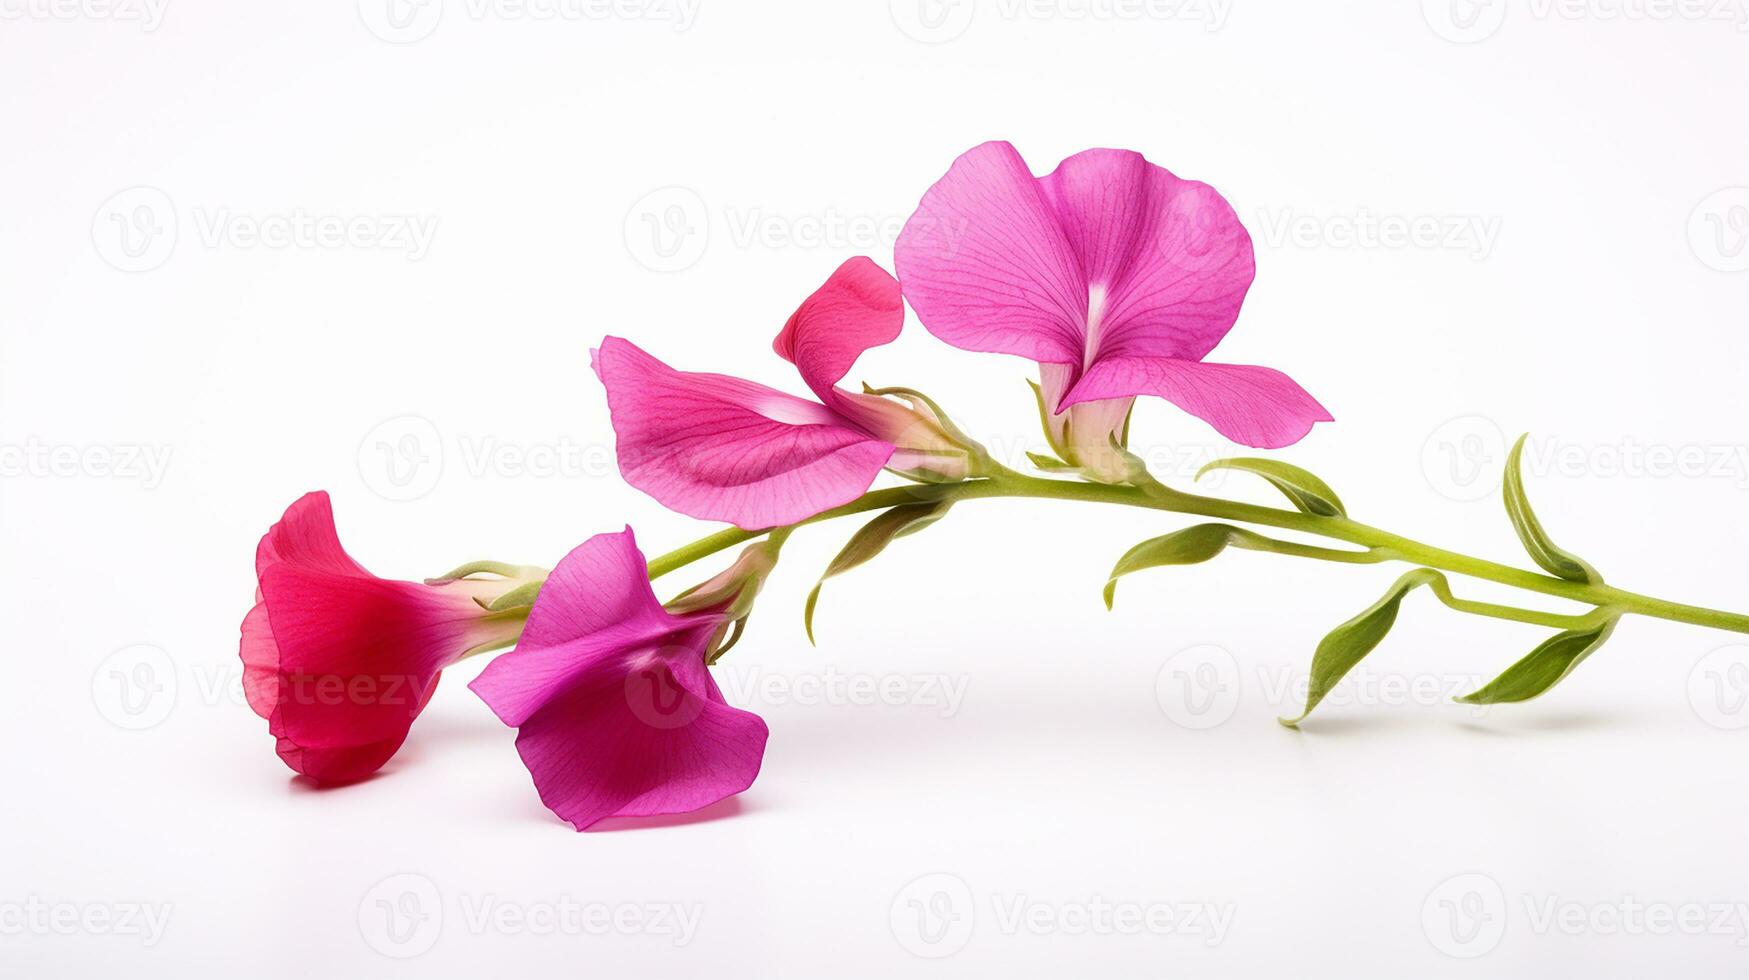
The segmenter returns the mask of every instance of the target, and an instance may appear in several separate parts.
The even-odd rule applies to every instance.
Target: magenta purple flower
[[[1005,497],[1119,505],[1198,520],[1130,547],[1103,583],[1108,604],[1120,578],[1145,570],[1202,563],[1233,547],[1342,565],[1409,564],[1378,598],[1316,643],[1300,723],[1347,673],[1383,643],[1409,595],[1421,589],[1452,611],[1541,626],[1549,636],[1461,701],[1491,705],[1542,696],[1593,654],[1628,613],[1748,633],[1749,617],[1653,598],[1609,585],[1593,566],[1553,542],[1529,504],[1515,449],[1508,462],[1502,503],[1535,569],[1521,569],[1421,543],[1357,521],[1326,481],[1275,456],[1236,455],[1212,465],[1252,474],[1282,496],[1278,508],[1202,495],[1157,479],[1130,446],[1134,402],[1152,396],[1183,410],[1235,445],[1270,451],[1296,444],[1331,413],[1279,368],[1208,360],[1238,320],[1256,271],[1251,239],[1229,202],[1209,184],[1183,178],[1129,150],[1087,149],[1040,178],[1007,142],[986,142],[962,154],[926,192],[895,243],[891,273],[866,255],[845,260],[786,315],[797,293],[773,296],[769,320],[726,310],[724,324],[774,337],[771,383],[710,372],[642,324],[643,343],[609,335],[587,354],[605,392],[622,478],[677,514],[730,526],[648,558],[629,528],[594,535],[547,568],[478,560],[425,580],[395,581],[370,574],[341,547],[326,493],[297,499],[256,549],[257,600],[241,624],[246,693],[289,769],[321,785],[352,783],[377,773],[398,751],[449,668],[467,657],[496,655],[468,686],[507,727],[543,804],[581,831],[608,819],[691,812],[744,791],[759,777],[769,730],[762,718],[725,698],[712,670],[738,643],[792,533],[854,515],[870,515],[819,578],[845,573],[974,500]],[[1032,361],[1030,395],[1016,382],[1017,417],[1038,417],[1040,451],[1001,459],[954,420],[949,401],[905,386],[852,386],[859,356],[900,336],[908,311],[932,336],[958,349]],[[1565,612],[1459,597],[1451,577],[1485,580],[1578,606]],[[737,558],[690,587],[656,591],[668,575],[738,547]],[[1246,328],[1266,340],[1298,325],[1261,321]],[[590,337],[542,356],[584,358]],[[782,382],[778,358],[794,367],[805,395]],[[819,590],[807,602],[809,636]]]

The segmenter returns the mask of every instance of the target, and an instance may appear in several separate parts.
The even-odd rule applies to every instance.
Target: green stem
[[[907,503],[944,499],[954,501],[999,497],[1023,497],[1117,504],[1273,527],[1325,537],[1385,552],[1391,558],[1556,597],[1596,607],[1749,634],[1749,616],[1654,598],[1609,586],[1574,582],[1438,548],[1345,518],[1321,516],[1169,490],[1040,478],[1005,470],[990,478],[950,484],[907,486],[872,491],[854,501],[802,521],[790,528]],[[766,534],[770,529],[752,530],[729,527],[651,560],[647,566],[652,579],[730,547]],[[1439,597],[1454,609],[1481,615],[1564,628],[1594,620],[1595,613],[1569,616],[1457,599],[1447,592]],[[1301,545],[1303,557],[1323,557],[1315,548]]]

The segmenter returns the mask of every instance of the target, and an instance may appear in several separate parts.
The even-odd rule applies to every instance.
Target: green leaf
[[[1615,627],[1617,620],[1613,618],[1591,629],[1564,631],[1546,640],[1492,681],[1473,693],[1456,699],[1458,702],[1478,705],[1521,702],[1540,696],[1566,677],[1607,640]]]
[[[1108,609],[1112,608],[1117,579],[1134,571],[1163,566],[1194,564],[1210,560],[1239,538],[1261,536],[1226,524],[1209,523],[1190,527],[1142,542],[1125,553],[1115,565],[1104,588],[1104,600]]]
[[[1371,563],[1384,560],[1387,554],[1379,548],[1360,551],[1333,549],[1275,539],[1244,529],[1221,523],[1210,523],[1190,527],[1143,542],[1131,549],[1119,560],[1108,578],[1104,591],[1104,600],[1108,609],[1112,608],[1117,579],[1132,572],[1160,566],[1193,564],[1210,560],[1228,547],[1346,563]]]
[[[1589,584],[1601,584],[1603,578],[1588,563],[1554,545],[1533,511],[1524,490],[1521,468],[1521,455],[1529,434],[1524,434],[1514,445],[1508,456],[1503,484],[1503,495],[1506,509],[1520,540],[1534,561],[1547,572],[1565,580]]]
[[[893,540],[923,529],[941,518],[951,505],[951,501],[934,501],[897,505],[881,513],[857,531],[833,559],[807,598],[804,610],[804,624],[810,643],[814,642],[812,621],[821,588],[826,580],[867,562],[881,553]]]
[[[1346,516],[1344,505],[1334,491],[1322,479],[1299,467],[1276,460],[1257,458],[1232,458],[1213,461],[1202,468],[1197,474],[1197,480],[1212,469],[1234,469],[1252,473],[1265,479],[1283,493],[1300,512],[1320,516]]]
[[[1278,719],[1286,727],[1297,727],[1350,671],[1383,640],[1395,623],[1401,602],[1405,595],[1418,586],[1437,581],[1441,575],[1432,569],[1420,568],[1406,573],[1397,580],[1380,600],[1363,612],[1332,630],[1319,644],[1313,657],[1304,711],[1298,717]]]

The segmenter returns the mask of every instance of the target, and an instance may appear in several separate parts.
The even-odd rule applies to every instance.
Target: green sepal
[[[1213,461],[1203,467],[1196,475],[1197,480],[1213,469],[1234,469],[1258,475],[1282,492],[1299,511],[1317,516],[1347,516],[1345,508],[1337,494],[1321,479],[1303,468],[1277,460],[1241,457]]]
[[[1521,702],[1540,696],[1565,678],[1609,638],[1615,627],[1618,618],[1612,618],[1591,629],[1565,631],[1550,637],[1483,687],[1472,693],[1455,699],[1460,703],[1480,705]]]
[[[738,643],[743,633],[748,616],[744,615],[720,626],[707,647],[706,666],[712,666],[724,655]]]
[[[1363,612],[1335,628],[1319,643],[1311,664],[1306,704],[1299,717],[1278,719],[1285,727],[1297,727],[1352,669],[1383,640],[1394,624],[1404,596],[1418,586],[1441,580],[1440,574],[1432,569],[1418,568],[1403,574],[1379,600]]]
[[[500,595],[483,607],[490,612],[498,612],[527,607],[532,607],[544,584],[544,580],[537,582],[527,582]]]
[[[804,608],[804,626],[811,644],[815,642],[812,621],[822,586],[826,580],[867,562],[877,556],[895,539],[923,529],[941,518],[951,506],[951,500],[898,505],[882,512],[852,535],[844,547],[830,562],[819,581],[809,593]]]
[[[1519,437],[1507,457],[1503,486],[1503,496],[1506,509],[1521,542],[1536,564],[1551,574],[1565,580],[1587,584],[1602,584],[1602,576],[1585,561],[1555,545],[1549,537],[1531,507],[1524,489],[1521,467],[1522,451],[1529,433]]]
[[[1036,468],[1049,472],[1071,470],[1078,468],[1055,457],[1026,451],[1026,455]]]
[[[424,579],[425,584],[437,585],[479,574],[497,575],[508,579],[525,578],[533,574],[545,578],[546,570],[530,566],[521,566],[508,563],[482,560],[470,562],[457,567],[440,576]]]

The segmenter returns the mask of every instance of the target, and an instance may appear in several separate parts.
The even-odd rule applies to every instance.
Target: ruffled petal
[[[487,617],[476,600],[481,584],[459,581],[434,585],[379,579],[350,558],[339,544],[328,495],[316,491],[297,500],[263,538],[257,550],[258,582],[256,601],[241,625],[239,646],[245,695],[251,709],[267,721],[279,755],[293,770],[324,783],[349,782],[373,773],[393,755],[436,688],[439,672],[471,648],[513,640],[521,625],[512,619]]]
[[[727,706],[703,662],[705,644],[723,620],[717,612],[675,616],[662,609],[650,589],[645,563],[629,530],[593,537],[561,561],[544,585],[516,651],[495,659],[470,686],[504,722],[520,728],[516,744],[545,804],[580,830],[614,815],[650,815],[691,811],[746,789],[758,773],[768,730],[756,715]]]
[[[806,384],[824,402],[831,405],[836,394],[834,386],[845,377],[859,356],[869,348],[892,342],[900,334],[903,322],[903,305],[898,282],[867,256],[856,256],[843,263],[791,316],[772,345],[777,354],[796,365]]]
[[[1255,271],[1252,242],[1231,206],[1210,185],[1181,179],[1132,151],[1094,148],[1067,158],[1040,183],[1084,275],[1089,298],[1083,329],[1082,365],[1107,357],[1165,357],[1199,360],[1217,345],[1235,322]]]
[[[626,481],[675,511],[705,520],[726,520],[745,528],[762,528],[792,523],[857,498],[870,486],[896,447],[850,425],[825,407],[745,380],[715,374],[678,372],[625,340],[609,336],[595,353],[594,366],[605,387],[615,430],[620,469]]]
[[[1325,408],[1288,376],[1271,368],[1247,365],[1214,364],[1167,358],[1102,358],[1070,390],[1064,399],[1069,405],[1144,393],[1162,397],[1210,423],[1221,434],[1234,442],[1260,448],[1280,448],[1301,440],[1316,422],[1333,420]]]
[[[630,527],[621,532],[595,535],[573,550],[551,571],[535,602],[516,648],[493,659],[469,686],[507,726],[520,726],[597,660],[627,648],[653,643],[692,621],[666,613],[651,589],[645,558],[638,549]]]
[[[271,719],[273,709],[279,698],[280,652],[272,634],[265,601],[259,600],[246,616],[241,627],[240,655],[244,668],[242,683],[246,700],[253,711],[264,719]]]
[[[324,491],[313,491],[305,494],[288,507],[281,519],[270,528],[257,546],[256,569],[258,577],[270,566],[282,562],[290,562],[340,575],[371,576],[368,572],[345,552],[338,539],[329,495]]]
[[[266,666],[266,647],[245,622],[245,670],[257,673],[255,701],[271,690],[270,732],[281,740],[280,755],[297,770],[320,780],[340,781],[364,774],[299,764],[287,753],[288,746],[309,750],[361,750],[380,765],[397,748],[432,693],[439,672],[477,640],[478,607],[464,596],[442,597],[433,588],[410,583],[339,576],[286,563],[269,568],[261,583],[272,645],[279,657],[271,685],[259,679]]]
[[[1017,151],[1007,142],[988,142],[963,153],[940,180],[927,191],[895,243],[895,262],[904,295],[928,330],[947,343],[967,350],[1013,354],[1042,362],[1081,363],[1083,347],[1082,331],[1088,312],[1088,281],[1052,206]]]
[[[723,704],[698,648],[672,647],[634,651],[628,657],[599,662],[520,727],[516,745],[545,805],[581,831],[610,816],[643,816],[689,812],[748,789],[759,772],[769,729],[757,715]]]

